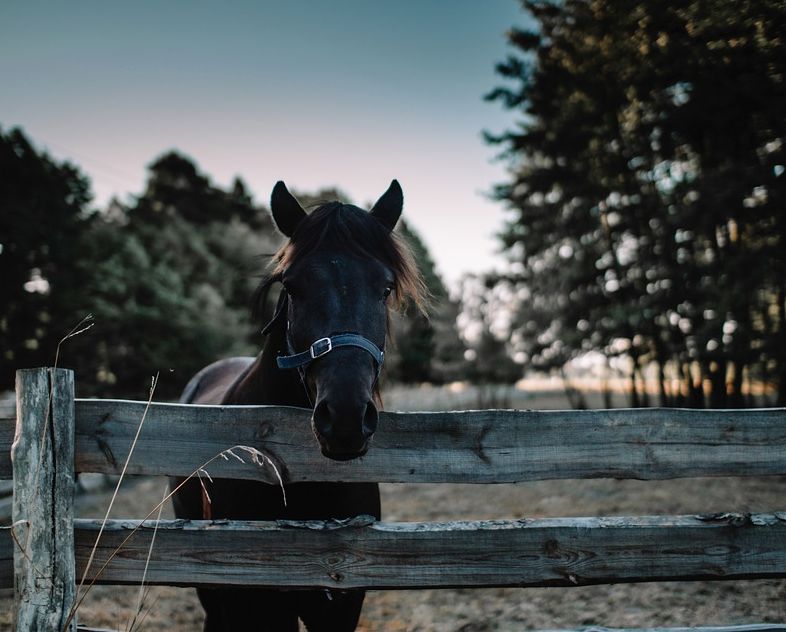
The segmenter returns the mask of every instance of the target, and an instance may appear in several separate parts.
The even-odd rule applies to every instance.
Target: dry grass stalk
[[[154,545],[158,527],[161,517],[163,506],[163,501],[159,507],[154,529],[145,564],[142,580],[140,583],[136,607],[132,618],[127,627],[127,632],[132,632],[137,622],[140,628],[145,617],[139,618],[145,601],[150,589],[144,585]],[[166,497],[166,493],[167,487],[165,486],[162,498]],[[148,613],[151,611],[148,608]]]
[[[240,450],[250,455],[252,463],[262,466],[268,464],[273,470],[279,482],[284,504],[286,505],[286,495],[282,478],[278,469],[270,458],[258,449],[251,446],[237,444],[219,452],[196,468],[161,500],[129,533],[123,540],[110,554],[88,583],[83,593],[77,600],[66,622],[66,628],[101,574],[126,544],[155,512],[159,511],[164,504],[191,479],[199,477],[201,472],[207,473],[206,468],[212,463],[220,458],[227,460],[229,454],[241,462],[247,462],[233,450]],[[98,540],[103,529],[103,523],[93,548],[93,554],[97,548]],[[88,567],[85,568],[80,584],[80,589],[87,575]]]
[[[123,480],[129,463],[137,443],[156,389],[159,375],[158,373],[151,379],[151,386],[148,401],[139,424],[134,438],[132,442],[126,459],[101,525],[86,565],[84,572],[77,588],[77,595],[81,591],[86,577],[91,566],[102,534]],[[67,618],[64,627],[64,631],[68,626],[75,615],[79,606],[84,598],[84,594],[81,598],[77,597],[77,601],[72,607]]]
[[[58,366],[60,351],[62,345],[65,341],[82,333],[90,329],[96,323],[90,322],[94,319],[92,314],[86,314],[58,343],[56,349],[53,367],[49,371],[50,377],[45,419],[39,444],[39,460],[37,466],[35,479],[37,480],[42,466],[48,432],[48,427],[51,414],[51,406],[53,397],[54,381],[54,373]],[[30,530],[28,529],[26,533],[23,553],[27,557],[27,548],[29,544],[29,536]],[[35,500],[40,489],[40,487],[35,490]],[[85,326],[89,321],[89,325]]]
[[[9,530],[12,538],[15,544],[21,553],[36,572],[39,577],[49,579],[40,569],[36,567],[26,549],[26,545],[23,545],[19,540],[16,533],[16,528],[23,525],[29,528],[29,522],[23,519],[16,521],[10,525],[6,525],[0,526],[0,530]]]
[[[94,316],[92,314],[88,314],[74,326],[71,331],[60,340],[56,348],[54,368],[58,367],[58,363],[61,345],[67,340],[80,334],[92,328],[95,324],[93,321]],[[89,322],[91,324],[84,325]]]
[[[249,454],[253,463],[261,467],[265,466],[260,460],[261,457],[273,470],[277,478],[282,494],[284,507],[287,503],[286,494],[284,484],[278,469],[270,458],[258,449],[249,446],[241,445],[237,445],[224,451],[240,461],[242,463],[246,463],[242,458],[233,452],[233,449],[241,450]],[[226,460],[228,460],[223,452],[219,454]]]
[[[84,581],[84,577],[88,572],[92,563],[98,544],[123,480],[128,466],[136,446],[150,406],[154,395],[158,380],[159,374],[152,378],[148,401],[139,424],[134,438],[132,441],[127,457],[111,498],[104,517],[97,537],[87,563],[84,574],[78,587],[77,591],[81,590]]]

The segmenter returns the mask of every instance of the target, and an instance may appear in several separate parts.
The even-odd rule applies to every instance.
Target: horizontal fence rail
[[[102,532],[88,579],[101,584],[139,584],[149,557],[145,583],[182,586],[252,585],[289,588],[380,589],[517,586],[565,586],[644,581],[786,578],[786,512],[712,515],[534,519],[430,523],[386,523],[363,515],[347,521],[154,521],[73,519],[73,472],[119,474],[140,431],[126,474],[187,476],[206,469],[212,477],[291,483],[306,481],[495,483],[576,478],[662,479],[696,476],[786,475],[786,409],[720,410],[654,409],[579,411],[471,411],[424,413],[382,413],[372,449],[363,459],[339,463],[322,457],[310,429],[310,410],[271,406],[202,406],[110,400],[73,400],[73,373],[63,370],[39,369],[18,372],[18,409],[23,421],[14,439],[15,412],[0,406],[0,480],[14,476],[14,530],[0,529],[0,588],[16,586],[17,630],[33,629],[26,622],[52,616],[48,606],[74,602],[69,590],[84,572],[94,543]],[[786,625],[721,627],[718,632],[786,631]],[[32,544],[23,552],[12,533]],[[46,563],[47,586],[36,581]],[[255,451],[265,458],[252,463]]]
[[[12,467],[10,454],[15,432],[16,418],[16,409],[4,405],[0,407],[0,480],[12,480]]]
[[[155,520],[135,532],[98,578],[98,583],[131,584],[140,582],[153,536],[155,540],[146,577],[147,583],[195,586],[219,583],[299,588],[306,587],[391,589],[511,586],[569,586],[616,582],[783,577],[786,567],[786,513],[776,514],[610,518],[581,518],[435,523],[383,523],[364,516],[348,521],[267,522],[162,520],[154,531]],[[101,538],[91,572],[96,572],[114,549],[128,537],[139,521],[109,521]],[[80,577],[100,526],[100,520],[75,520],[76,575]]]
[[[0,589],[12,588],[14,585],[14,550],[16,546],[9,529],[2,529],[0,532]]]
[[[478,411],[422,413],[382,413],[371,450],[362,459],[341,463],[323,458],[310,429],[310,410],[275,406],[204,406],[169,404],[151,404],[127,474],[187,475],[212,458],[209,470],[212,477],[251,479],[277,483],[272,466],[260,467],[215,457],[221,452],[238,444],[254,447],[271,459],[284,482],[323,481],[495,483],[568,478],[619,478],[647,480],[699,476],[786,475],[786,409],[714,410],[668,409],[623,409],[584,411]],[[76,439],[75,466],[77,471],[116,474],[121,470],[145,410],[146,403],[120,400],[76,400]],[[0,419],[0,479],[11,477],[9,451],[13,435],[13,421]]]
[[[670,628],[662,627],[638,628],[613,628],[598,626],[591,626],[583,628],[554,630],[541,630],[538,632],[786,632],[786,624],[779,624],[769,623],[767,624],[750,624],[744,625],[722,626],[690,627],[674,627]]]

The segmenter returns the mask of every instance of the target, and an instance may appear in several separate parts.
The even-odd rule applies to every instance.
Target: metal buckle
[[[311,345],[310,350],[310,354],[312,359],[316,359],[329,353],[333,349],[331,337],[326,337],[316,341]]]

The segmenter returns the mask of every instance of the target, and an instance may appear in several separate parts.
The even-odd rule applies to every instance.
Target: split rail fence
[[[786,510],[772,513],[626,517],[563,518],[425,523],[388,523],[361,516],[347,521],[162,521],[116,520],[106,522],[87,580],[102,584],[139,584],[155,536],[145,582],[154,585],[201,586],[229,584],[298,588],[304,587],[386,589],[513,586],[570,586],[605,583],[686,580],[786,578]],[[786,475],[786,409],[720,410],[650,409],[579,411],[471,411],[436,413],[382,413],[372,450],[360,461],[338,463],[323,458],[315,448],[308,409],[265,406],[202,406],[153,403],[149,408],[126,474],[189,476],[206,461],[211,476],[277,482],[336,481],[489,483],[588,478],[665,479],[680,477]],[[17,419],[0,419],[0,480],[14,478],[13,530],[0,530],[0,588],[14,586],[17,630],[62,630],[102,521],[73,518],[73,491],[76,472],[120,474],[143,416],[146,402],[74,399],[74,373],[61,369],[32,369],[17,372]],[[214,457],[235,445],[251,446],[265,455],[262,466]],[[715,629],[786,631],[786,625],[751,625]],[[104,564],[122,542],[122,552]]]

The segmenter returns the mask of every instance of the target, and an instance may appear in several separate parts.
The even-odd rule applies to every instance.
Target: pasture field
[[[367,594],[360,631],[488,631],[573,628],[597,625],[624,627],[717,625],[786,621],[786,580],[758,581],[626,584],[565,588],[380,591]],[[421,484],[382,484],[383,515],[386,520],[435,520],[575,516],[663,514],[768,511],[784,508],[786,477],[752,478],[703,478],[645,482],[608,480],[556,481],[493,485]],[[201,611],[194,590],[153,586],[145,602],[151,610],[141,629],[186,632],[201,629]],[[394,388],[384,395],[387,410],[427,410],[477,408],[478,394],[476,388]],[[92,625],[124,630],[137,598],[137,588],[95,587],[81,609],[79,619]],[[163,495],[165,480],[148,478],[126,481],[111,517],[138,517],[146,514]],[[533,394],[510,390],[508,404],[513,408],[553,409],[569,407],[563,395],[556,391]],[[104,492],[79,498],[76,509],[80,517],[103,517],[111,492]],[[0,596],[0,630],[10,629],[12,601],[10,595]],[[600,396],[588,394],[588,404],[600,407]],[[165,508],[164,517],[172,517],[171,507]]]

